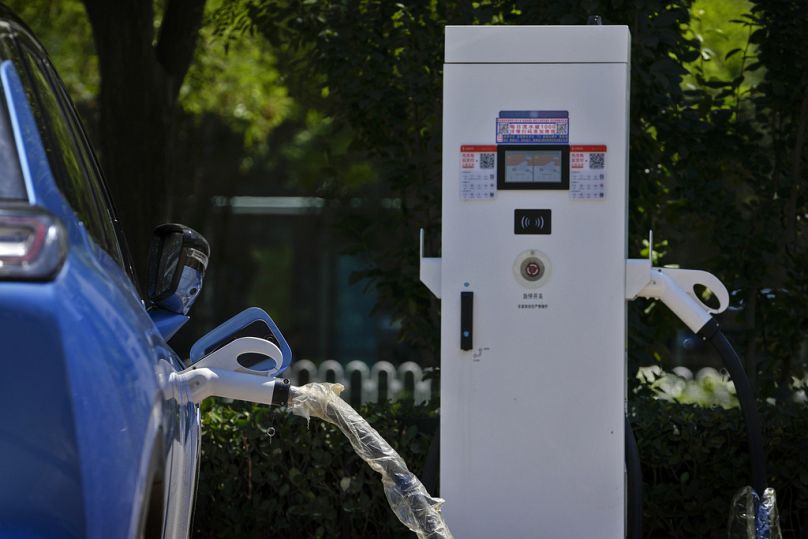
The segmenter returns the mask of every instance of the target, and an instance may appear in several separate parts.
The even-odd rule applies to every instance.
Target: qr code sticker
[[[495,168],[495,153],[480,153],[480,169],[491,169]]]
[[[590,153],[589,161],[589,165],[590,169],[603,169],[605,164],[605,153]]]

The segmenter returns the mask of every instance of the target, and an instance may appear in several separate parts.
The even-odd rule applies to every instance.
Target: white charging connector
[[[197,404],[210,397],[221,397],[270,405],[286,405],[289,393],[289,381],[276,379],[274,375],[280,367],[283,359],[281,350],[273,343],[264,339],[253,337],[242,337],[234,340],[208,355],[189,368],[171,375],[171,382],[188,386],[190,393],[190,400]],[[239,361],[240,357],[256,354],[272,360],[273,367],[266,370],[257,370],[247,367]]]
[[[648,259],[628,259],[626,263],[626,300],[633,300],[640,297],[660,300],[696,334],[712,319],[711,314],[721,313],[729,306],[729,295],[726,288],[717,277],[705,271],[668,268],[654,268]],[[696,294],[694,287],[700,285],[712,291],[719,304],[717,308],[706,305]]]

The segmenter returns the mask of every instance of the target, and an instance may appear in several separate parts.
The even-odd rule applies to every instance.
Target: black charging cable
[[[716,320],[712,318],[696,333],[700,338],[710,343],[718,353],[734,385],[745,423],[751,464],[751,485],[757,494],[762,497],[767,486],[766,473],[766,462],[762,431],[762,424],[750,382],[736,351],[721,330]],[[642,513],[643,509],[642,490],[642,474],[637,443],[629,421],[626,416],[625,425],[625,434],[628,506],[627,511],[627,539],[640,539],[642,535]]]
[[[767,486],[766,473],[766,462],[763,441],[762,424],[758,411],[751,384],[738,355],[719,327],[716,319],[712,318],[697,332],[698,336],[712,345],[720,356],[734,384],[737,396],[745,422],[751,463],[752,488],[762,497]]]

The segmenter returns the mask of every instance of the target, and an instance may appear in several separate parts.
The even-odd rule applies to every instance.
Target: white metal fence
[[[371,365],[358,361],[351,361],[345,365],[333,360],[326,360],[317,365],[312,360],[295,360],[284,375],[295,385],[312,382],[333,382],[342,384],[346,388],[342,395],[345,400],[354,403],[378,402],[380,400],[397,400],[401,398],[413,399],[415,403],[422,403],[430,400],[432,393],[432,379],[424,379],[425,370],[413,362],[405,362],[397,367],[386,361],[379,361]]]

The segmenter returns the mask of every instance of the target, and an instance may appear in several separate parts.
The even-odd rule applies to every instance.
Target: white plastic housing
[[[273,397],[276,380],[273,376],[282,362],[282,351],[273,343],[264,339],[252,337],[242,337],[232,341],[200,360],[192,366],[179,373],[172,373],[172,380],[178,385],[187,387],[190,400],[197,404],[210,397],[221,397],[269,405],[273,403]],[[274,367],[266,370],[256,370],[244,367],[239,362],[239,356],[245,354],[258,354],[274,361]],[[262,367],[266,362],[261,362]]]
[[[277,379],[268,377],[222,369],[198,368],[192,368],[174,376],[174,382],[187,384],[190,391],[190,401],[198,404],[210,397],[220,397],[243,401],[269,405],[273,404],[274,389]]]
[[[440,280],[432,278],[442,300],[441,345],[441,490],[447,522],[454,535],[461,538],[530,537],[617,539],[624,537],[624,426],[626,314],[625,290],[629,52],[630,35],[626,26],[548,27],[473,27],[446,27],[446,59],[444,79],[442,253]],[[574,200],[566,190],[498,190],[493,200],[462,201],[459,187],[460,145],[495,145],[495,119],[502,110],[569,111],[570,144],[606,145],[608,178],[604,200]],[[539,287],[523,286],[513,267],[522,252],[536,250],[546,257],[553,271]],[[514,235],[514,209],[551,209],[551,235]],[[473,291],[473,350],[460,348],[460,292]],[[533,303],[546,304],[546,308],[520,308]]]
[[[712,274],[699,270],[664,268],[653,268],[649,260],[639,259],[628,259],[626,263],[626,300],[633,300],[639,297],[661,300],[693,333],[698,333],[711,318],[711,314],[723,312],[729,305],[729,294],[722,282]],[[717,308],[712,308],[704,303],[696,294],[695,285],[700,285],[709,289],[717,300],[719,304]]]

